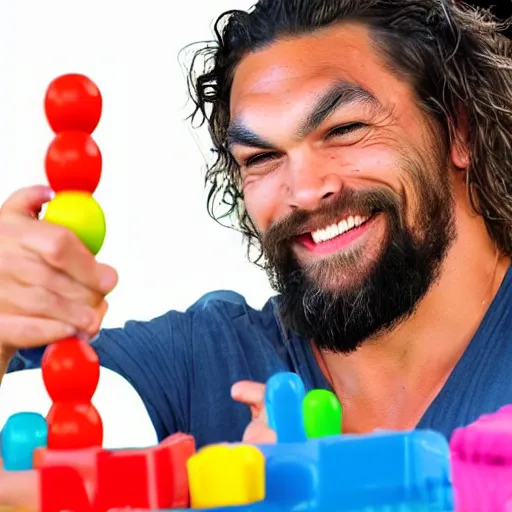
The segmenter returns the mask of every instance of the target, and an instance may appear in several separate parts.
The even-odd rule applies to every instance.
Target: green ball
[[[63,226],[73,231],[86,247],[96,256],[103,245],[106,234],[106,226],[105,217],[102,209],[93,196],[85,192],[68,191],[58,193],[54,199],[48,205],[44,220],[51,223]]]

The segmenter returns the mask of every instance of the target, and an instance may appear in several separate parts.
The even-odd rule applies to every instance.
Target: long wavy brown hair
[[[227,130],[230,118],[230,94],[234,73],[239,62],[249,53],[259,49],[281,37],[297,36],[344,21],[356,21],[366,24],[393,72],[411,84],[425,113],[438,121],[449,141],[453,139],[454,130],[464,121],[471,161],[467,174],[468,193],[475,211],[483,217],[491,237],[502,252],[512,256],[512,43],[504,34],[510,24],[496,19],[488,12],[451,0],[260,0],[249,12],[238,10],[228,11],[219,17],[214,26],[215,40],[200,45],[195,52],[189,69],[188,82],[194,108],[191,118],[194,124],[207,124],[213,144],[214,161],[207,167],[208,213],[220,223],[229,218],[229,225],[241,231],[247,240],[248,256],[253,262],[260,263],[262,255],[259,236],[245,208],[238,165],[230,153],[227,142]]]

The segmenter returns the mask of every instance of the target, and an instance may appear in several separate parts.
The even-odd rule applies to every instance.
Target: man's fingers
[[[117,272],[110,266],[97,262],[94,256],[80,240],[76,234],[64,227],[44,221],[35,221],[21,215],[7,215],[2,217],[0,225],[0,239],[3,244],[10,244],[14,247],[9,247],[10,253],[24,250],[38,257],[43,263],[68,275],[74,280],[92,290],[105,295],[111,292],[116,285],[118,280]]]
[[[29,287],[38,287],[43,288],[60,296],[66,299],[75,300],[81,300],[92,307],[97,306],[103,299],[103,295],[84,286],[81,286],[68,275],[47,265],[36,255],[30,252],[21,249],[13,248],[13,250],[5,253],[0,253],[0,278],[7,280],[11,279],[22,285]]]
[[[46,203],[52,199],[52,190],[47,186],[40,185],[24,188],[13,193],[1,207],[0,212],[1,214],[12,215],[20,215],[20,216],[36,218],[42,207]]]
[[[266,423],[263,419],[258,419],[252,421],[246,429],[243,438],[243,442],[253,444],[273,444],[277,442],[277,436],[274,430],[270,429]]]
[[[265,384],[249,381],[240,381],[232,386],[231,393],[233,399],[247,405],[255,405],[264,404],[265,398]]]
[[[118,278],[117,272],[110,266],[97,262],[94,256],[71,230],[42,221],[31,229],[26,227],[21,238],[21,245],[39,256],[49,265],[65,273],[78,282],[104,295],[110,293],[117,284]]]
[[[265,385],[260,383],[249,381],[241,381],[233,385],[231,392],[232,398],[237,401],[246,405],[250,408],[252,418],[255,419],[260,418],[262,415],[266,417],[265,410]]]
[[[8,507],[17,510],[25,510],[35,512],[40,511],[40,478],[37,471],[18,471],[14,472],[0,470],[0,507]]]
[[[75,335],[78,332],[76,328],[63,322],[49,319],[11,315],[0,315],[0,344],[18,349],[29,348],[40,346],[44,346]]]

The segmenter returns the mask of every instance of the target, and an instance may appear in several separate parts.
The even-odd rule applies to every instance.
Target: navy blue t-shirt
[[[252,309],[241,296],[233,292],[220,291],[205,295],[185,312],[172,311],[149,322],[128,322],[124,328],[103,330],[93,344],[102,365],[122,375],[134,386],[145,404],[160,439],[178,431],[194,434],[198,446],[217,442],[240,441],[251,417],[248,408],[233,401],[230,395],[231,385],[240,380],[265,381],[277,371],[292,371],[301,376],[307,389],[330,388],[318,365],[310,345],[284,329],[278,315],[276,298],[271,298],[261,310]],[[500,289],[472,341],[442,390],[421,419],[418,428],[431,428],[450,436],[454,428],[468,424],[484,413],[494,412],[501,406],[512,402],[512,270],[509,269]],[[11,364],[9,371],[38,367],[42,350],[21,351]]]

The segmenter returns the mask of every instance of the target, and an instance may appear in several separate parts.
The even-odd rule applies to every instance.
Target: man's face
[[[365,340],[390,327],[412,313],[437,276],[442,262],[454,237],[453,199],[450,190],[450,153],[440,132],[418,107],[411,87],[388,71],[363,27],[346,25],[336,27],[308,36],[278,42],[245,58],[236,70],[231,97],[230,150],[240,166],[246,208],[261,237],[270,272],[281,295],[281,308],[284,321],[301,336],[315,341],[321,349],[350,353]]]

